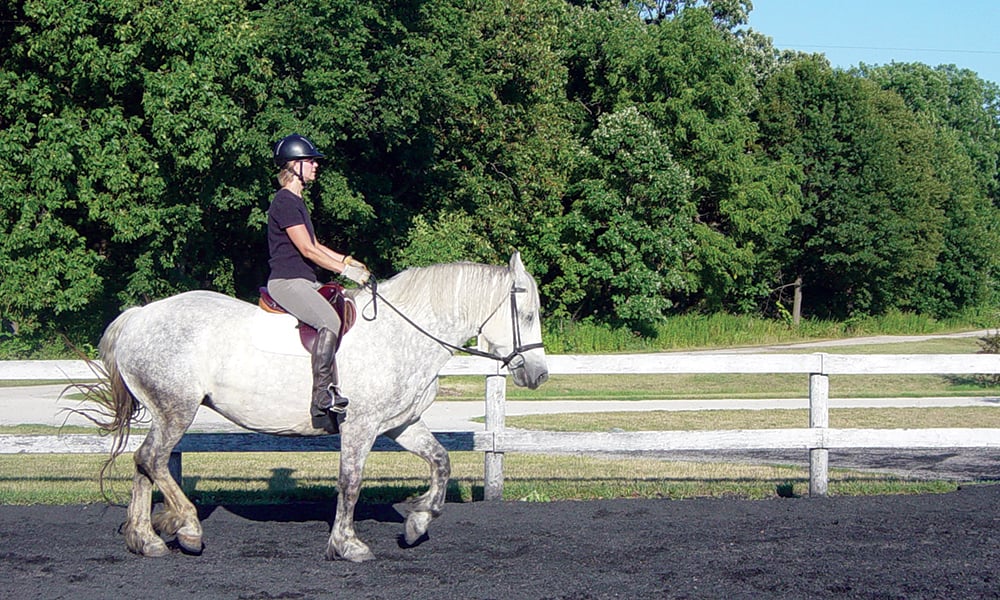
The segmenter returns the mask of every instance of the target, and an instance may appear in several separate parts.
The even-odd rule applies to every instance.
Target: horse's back
[[[192,290],[155,301],[142,307],[143,311],[155,311],[160,310],[209,312],[234,310],[245,311],[249,308],[255,308],[253,305],[221,293],[207,290]]]
[[[155,301],[138,308],[138,311],[146,321],[162,320],[171,321],[182,321],[194,324],[202,324],[216,321],[221,317],[229,316],[233,317],[245,315],[256,309],[254,305],[220,293],[206,290],[195,290],[182,293]]]
[[[239,335],[244,328],[240,325],[256,308],[251,304],[214,292],[199,290],[184,293],[158,300],[144,306],[131,308],[120,315],[106,330],[100,342],[101,355],[105,362],[112,361],[125,372],[154,370],[161,372],[166,369],[194,370],[199,362],[209,361],[219,344],[225,344],[227,337]]]

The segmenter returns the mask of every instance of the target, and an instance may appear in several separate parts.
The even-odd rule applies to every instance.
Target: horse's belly
[[[272,410],[266,413],[262,413],[258,411],[247,410],[243,407],[234,407],[230,405],[218,406],[210,406],[224,417],[246,429],[260,433],[291,436],[305,436],[320,435],[328,432],[316,429],[312,425],[309,413],[301,411],[283,412],[279,410]]]
[[[257,432],[290,435],[315,435],[323,432],[311,426],[310,408],[311,398],[311,370],[309,358],[274,355],[268,356],[245,356],[242,361],[224,365],[218,372],[206,403],[209,407],[240,426]]]

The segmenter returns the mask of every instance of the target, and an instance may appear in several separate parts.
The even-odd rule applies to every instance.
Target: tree
[[[603,116],[580,160],[568,198],[568,212],[561,220],[561,245],[564,249],[559,258],[559,274],[550,286],[552,295],[567,298],[566,305],[579,308],[572,316],[579,318],[589,317],[626,324],[640,331],[646,330],[660,320],[671,304],[671,296],[688,290],[695,282],[686,261],[691,254],[695,207],[690,197],[692,177],[673,160],[660,132],[634,107]]]
[[[487,241],[467,244],[462,258],[497,262],[517,246],[537,276],[545,273],[535,248],[545,232],[544,220],[558,212],[575,144],[564,97],[565,73],[557,53],[564,3],[553,1],[489,2],[473,6],[463,2],[443,1],[420,4],[405,12],[387,4],[384,19],[395,23],[374,60],[381,65],[371,110],[372,126],[354,136],[350,178],[363,182],[365,195],[380,214],[378,228],[393,230],[392,236],[372,231],[369,237],[380,240],[379,254],[392,259],[387,268],[452,259],[455,246],[449,239],[459,223],[473,239]],[[432,253],[437,238],[442,253]]]
[[[937,139],[933,127],[909,110],[897,95],[841,71],[832,70],[822,56],[795,61],[772,78],[765,87],[758,115],[766,147],[772,155],[803,165],[802,212],[793,225],[783,262],[790,271],[787,278],[804,277],[806,306],[816,315],[842,317],[858,314],[878,314],[892,308],[913,309],[919,306],[922,289],[932,277],[944,248],[945,208],[950,191],[948,183],[935,169]]]
[[[366,70],[359,47],[364,44],[364,8],[348,2],[335,3],[304,0],[289,12],[279,2],[249,9],[239,0],[208,3],[111,1],[66,3],[45,0],[7,5],[7,42],[0,52],[0,81],[7,93],[0,114],[0,215],[4,224],[0,244],[0,295],[4,296],[3,317],[24,331],[41,326],[73,331],[90,341],[120,308],[198,286],[234,293],[257,288],[267,270],[262,230],[263,209],[272,189],[268,150],[272,141],[291,130],[299,130],[326,144],[337,135],[333,127],[351,120],[351,107],[363,93]],[[332,172],[321,179],[322,186],[347,188]],[[295,19],[307,20],[294,37],[287,34]],[[357,198],[344,193],[350,205],[358,206]]]
[[[924,289],[919,307],[923,312],[942,315],[953,314],[965,307],[995,302],[998,260],[994,251],[1000,241],[997,210],[1000,204],[1000,89],[994,84],[982,80],[972,72],[949,66],[931,67],[917,63],[895,63],[878,67],[863,65],[853,72],[901,95],[909,107],[927,120],[937,131],[934,163],[938,177],[947,181],[950,190],[944,208],[948,223],[945,229],[945,248],[938,260],[935,276]]]
[[[752,3],[748,0],[648,0],[639,4],[644,5],[644,13],[653,23],[677,17],[682,11],[700,6],[711,12],[714,20],[721,29],[730,30],[746,23],[752,8]]]
[[[949,128],[955,132],[958,141],[974,164],[979,187],[995,206],[1000,207],[1000,86],[983,80],[970,70],[957,68],[953,65],[944,65],[934,68],[918,63],[894,63],[881,66],[862,65],[853,72],[899,94],[910,108],[930,118],[935,125]]]
[[[698,207],[690,267],[698,273],[699,280],[686,298],[676,298],[681,306],[696,304],[709,311],[725,307],[752,311],[773,287],[774,267],[767,251],[780,238],[797,211],[793,166],[753,153],[759,134],[749,114],[758,94],[746,50],[729,30],[719,24],[713,11],[706,7],[685,7],[670,19],[647,24],[621,11],[581,11],[569,50],[570,96],[589,110],[590,120],[634,105],[653,122],[673,156],[693,177],[692,195]]]
[[[269,151],[274,141],[294,131],[311,137],[329,157],[305,197],[324,242],[360,256],[382,277],[409,265],[463,259],[499,262],[517,247],[534,273],[550,314],[615,319],[643,330],[669,310],[765,310],[774,289],[806,276],[816,313],[846,314],[909,306],[944,314],[987,297],[995,277],[998,193],[997,89],[964,71],[901,66],[842,74],[810,56],[776,53],[766,38],[742,28],[752,3],[740,0],[657,2],[519,0],[512,2],[299,0],[292,11],[280,0],[203,2],[120,0],[34,0],[0,5],[0,151],[0,343],[33,330],[66,330],[75,341],[90,342],[120,309],[191,288],[210,288],[250,299],[267,276],[263,226],[274,183]]]

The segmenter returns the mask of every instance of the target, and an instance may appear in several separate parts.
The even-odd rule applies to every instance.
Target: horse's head
[[[510,299],[505,308],[501,308],[483,325],[480,335],[480,344],[484,342],[491,353],[504,357],[515,384],[535,389],[549,378],[541,335],[540,304],[537,285],[522,263],[519,253],[515,252],[510,259],[509,270],[512,282],[509,292]]]

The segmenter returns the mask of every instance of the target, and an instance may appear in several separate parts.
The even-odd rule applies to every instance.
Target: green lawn
[[[560,455],[508,454],[505,459],[504,499],[533,501],[620,498],[653,498],[736,497],[757,499],[808,494],[808,469],[802,466],[678,461],[653,458],[631,458]],[[199,504],[266,504],[299,500],[323,500],[335,497],[338,453],[195,453],[185,455],[183,487],[188,495]],[[104,457],[91,455],[0,455],[0,504],[66,504],[103,502],[97,477]],[[408,453],[373,453],[366,466],[362,503],[394,503],[426,491],[428,471],[424,463]],[[829,494],[838,495],[918,493],[954,491],[959,485],[953,482],[908,481],[899,476],[831,468]],[[483,454],[470,452],[452,452],[453,475],[448,494],[448,502],[464,502],[482,499]],[[121,456],[114,475],[106,482],[111,501],[126,503],[131,483],[131,456]]]

